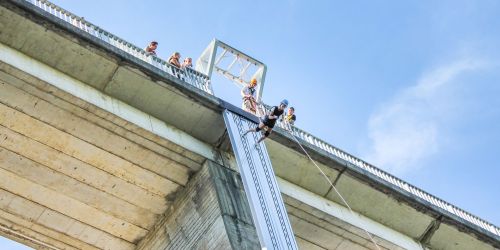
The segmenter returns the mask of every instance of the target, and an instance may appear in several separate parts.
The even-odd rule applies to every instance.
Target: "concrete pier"
[[[220,165],[208,159],[203,166],[188,183],[171,207],[162,216],[154,227],[138,245],[137,250],[156,249],[260,249],[259,241],[253,224],[250,210],[239,174],[233,170]]]

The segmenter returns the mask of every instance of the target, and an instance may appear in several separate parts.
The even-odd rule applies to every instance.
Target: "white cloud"
[[[459,101],[451,95],[446,94],[451,91],[462,73],[469,72],[482,68],[485,64],[480,61],[467,59],[457,61],[440,67],[422,76],[415,85],[405,89],[371,115],[368,125],[369,137],[371,141],[368,153],[365,157],[370,162],[393,173],[398,174],[406,173],[419,167],[419,163],[426,158],[439,152],[442,132],[449,120],[447,105],[451,102]]]

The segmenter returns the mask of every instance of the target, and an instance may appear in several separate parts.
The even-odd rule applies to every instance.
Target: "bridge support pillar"
[[[259,241],[255,227],[253,223],[250,208],[245,194],[240,176],[237,172],[211,161],[207,160],[201,169],[193,176],[184,189],[180,192],[171,208],[159,218],[155,227],[138,245],[137,249],[143,250],[148,249],[260,249]]]

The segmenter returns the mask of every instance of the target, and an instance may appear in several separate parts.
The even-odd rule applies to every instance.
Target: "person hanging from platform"
[[[263,118],[260,122],[257,127],[248,130],[242,135],[244,136],[250,132],[258,132],[262,130],[264,130],[265,131],[263,136],[257,141],[256,145],[262,141],[269,136],[278,118],[283,115],[284,111],[288,105],[288,102],[285,98],[280,104],[279,106],[275,106],[271,108],[271,109]]]
[[[295,110],[294,107],[290,107],[288,110],[288,111],[284,118],[284,121],[291,125],[294,125],[294,123],[296,120],[296,115],[294,113]]]
[[[257,103],[255,98],[257,81],[254,77],[248,85],[241,90],[241,95],[243,99],[242,108],[244,110],[253,114],[256,114],[257,107]]]
[[[280,120],[280,121],[285,129],[289,131],[291,131],[295,121],[296,121],[296,116],[294,112],[295,111],[294,107],[290,107],[287,112],[283,116]]]

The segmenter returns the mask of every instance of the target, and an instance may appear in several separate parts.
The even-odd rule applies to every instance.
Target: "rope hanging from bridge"
[[[356,217],[356,215],[349,205],[345,199],[323,171],[312,158],[302,145],[298,139],[288,129],[285,129],[294,139],[302,150],[306,155],[309,159],[316,167],[321,173],[329,184],[338,195],[346,206],[350,212],[350,213]],[[364,232],[365,232],[376,247],[378,250],[382,250],[381,249],[372,236],[366,229],[362,228]]]

